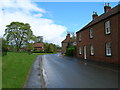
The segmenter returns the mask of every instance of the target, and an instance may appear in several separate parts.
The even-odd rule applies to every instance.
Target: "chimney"
[[[105,13],[109,11],[110,9],[111,11],[110,3],[105,3],[104,10]]]
[[[97,12],[94,12],[93,10],[93,15],[92,16],[93,20],[98,17],[98,16]]]
[[[66,38],[70,38],[70,33],[68,33],[66,37]]]

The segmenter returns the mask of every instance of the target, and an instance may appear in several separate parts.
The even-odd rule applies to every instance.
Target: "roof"
[[[74,42],[77,40],[71,38],[69,39],[66,38],[66,39],[61,42],[63,43]]]
[[[106,13],[104,13],[96,18],[96,19],[93,20],[85,26],[80,30],[77,32],[76,33],[80,32],[86,29],[87,28],[88,28],[93,25],[97,23],[98,23],[103,20],[116,14],[120,13],[120,4],[118,4],[118,5],[110,10]]]
[[[43,43],[34,43],[33,46],[36,47],[43,47],[44,46]]]

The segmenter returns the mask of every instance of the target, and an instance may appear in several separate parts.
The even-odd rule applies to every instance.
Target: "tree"
[[[19,51],[19,49],[23,46],[28,44],[26,43],[29,43],[33,36],[33,33],[31,29],[30,30],[30,25],[28,23],[16,22],[11,22],[10,25],[6,25],[7,28],[5,30],[4,38],[5,36],[6,38],[9,43],[10,44],[15,46],[17,51]]]
[[[38,43],[43,42],[43,36],[37,36],[35,42]]]
[[[0,38],[0,47],[3,47],[1,48],[0,49],[0,53],[2,50],[2,56],[7,55],[8,47],[8,43],[4,38]]]
[[[48,43],[44,43],[44,51],[47,52],[49,51],[49,44]]]
[[[56,50],[56,45],[51,43],[44,43],[44,51],[46,52],[50,52],[51,53],[56,52],[57,48]]]

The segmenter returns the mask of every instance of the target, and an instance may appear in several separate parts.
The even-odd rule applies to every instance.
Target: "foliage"
[[[66,55],[69,56],[74,56],[74,52],[76,48],[75,46],[68,46],[68,47],[66,51]]]
[[[28,43],[26,47],[27,50],[29,51],[33,50],[32,51],[34,50],[33,43]]]
[[[49,54],[53,54],[53,53],[47,53],[43,52],[45,53],[34,53],[32,54],[39,55],[44,55]],[[54,53],[54,55],[55,54],[57,53]]]
[[[57,50],[60,50],[62,48],[58,45],[56,45]]]
[[[2,56],[7,55],[8,47],[8,43],[4,38],[0,38],[1,45],[0,45],[2,48],[1,47],[2,51]],[[0,49],[0,51],[1,51],[1,50]]]
[[[35,35],[34,40],[35,43],[39,43],[43,42],[43,36],[36,36]]]
[[[43,51],[38,51],[34,50],[33,53],[46,53]]]
[[[44,43],[44,51],[48,53],[51,53],[56,52],[56,45],[51,43]]]
[[[6,27],[5,32],[4,36],[5,36],[7,41],[8,41],[10,45],[15,46],[15,47],[18,52],[20,48],[25,45],[29,42],[30,42],[31,39],[32,41],[33,33],[31,29],[30,30],[30,25],[28,23],[16,22],[11,22],[10,25],[6,25],[7,29]]]

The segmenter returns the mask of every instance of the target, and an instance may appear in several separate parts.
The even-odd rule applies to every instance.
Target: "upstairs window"
[[[111,56],[112,55],[111,48],[111,43],[109,42],[107,43],[106,44],[106,56]]]
[[[90,55],[94,55],[94,49],[93,45],[90,45]]]
[[[93,38],[93,29],[91,27],[89,33],[90,34],[90,38]]]
[[[82,41],[81,34],[80,32],[79,37],[79,41]]]
[[[73,45],[76,45],[76,42],[73,42]]]
[[[79,51],[80,56],[82,53],[82,48],[80,46]]]
[[[111,33],[110,30],[110,21],[106,21],[105,24],[105,34],[110,34]]]

